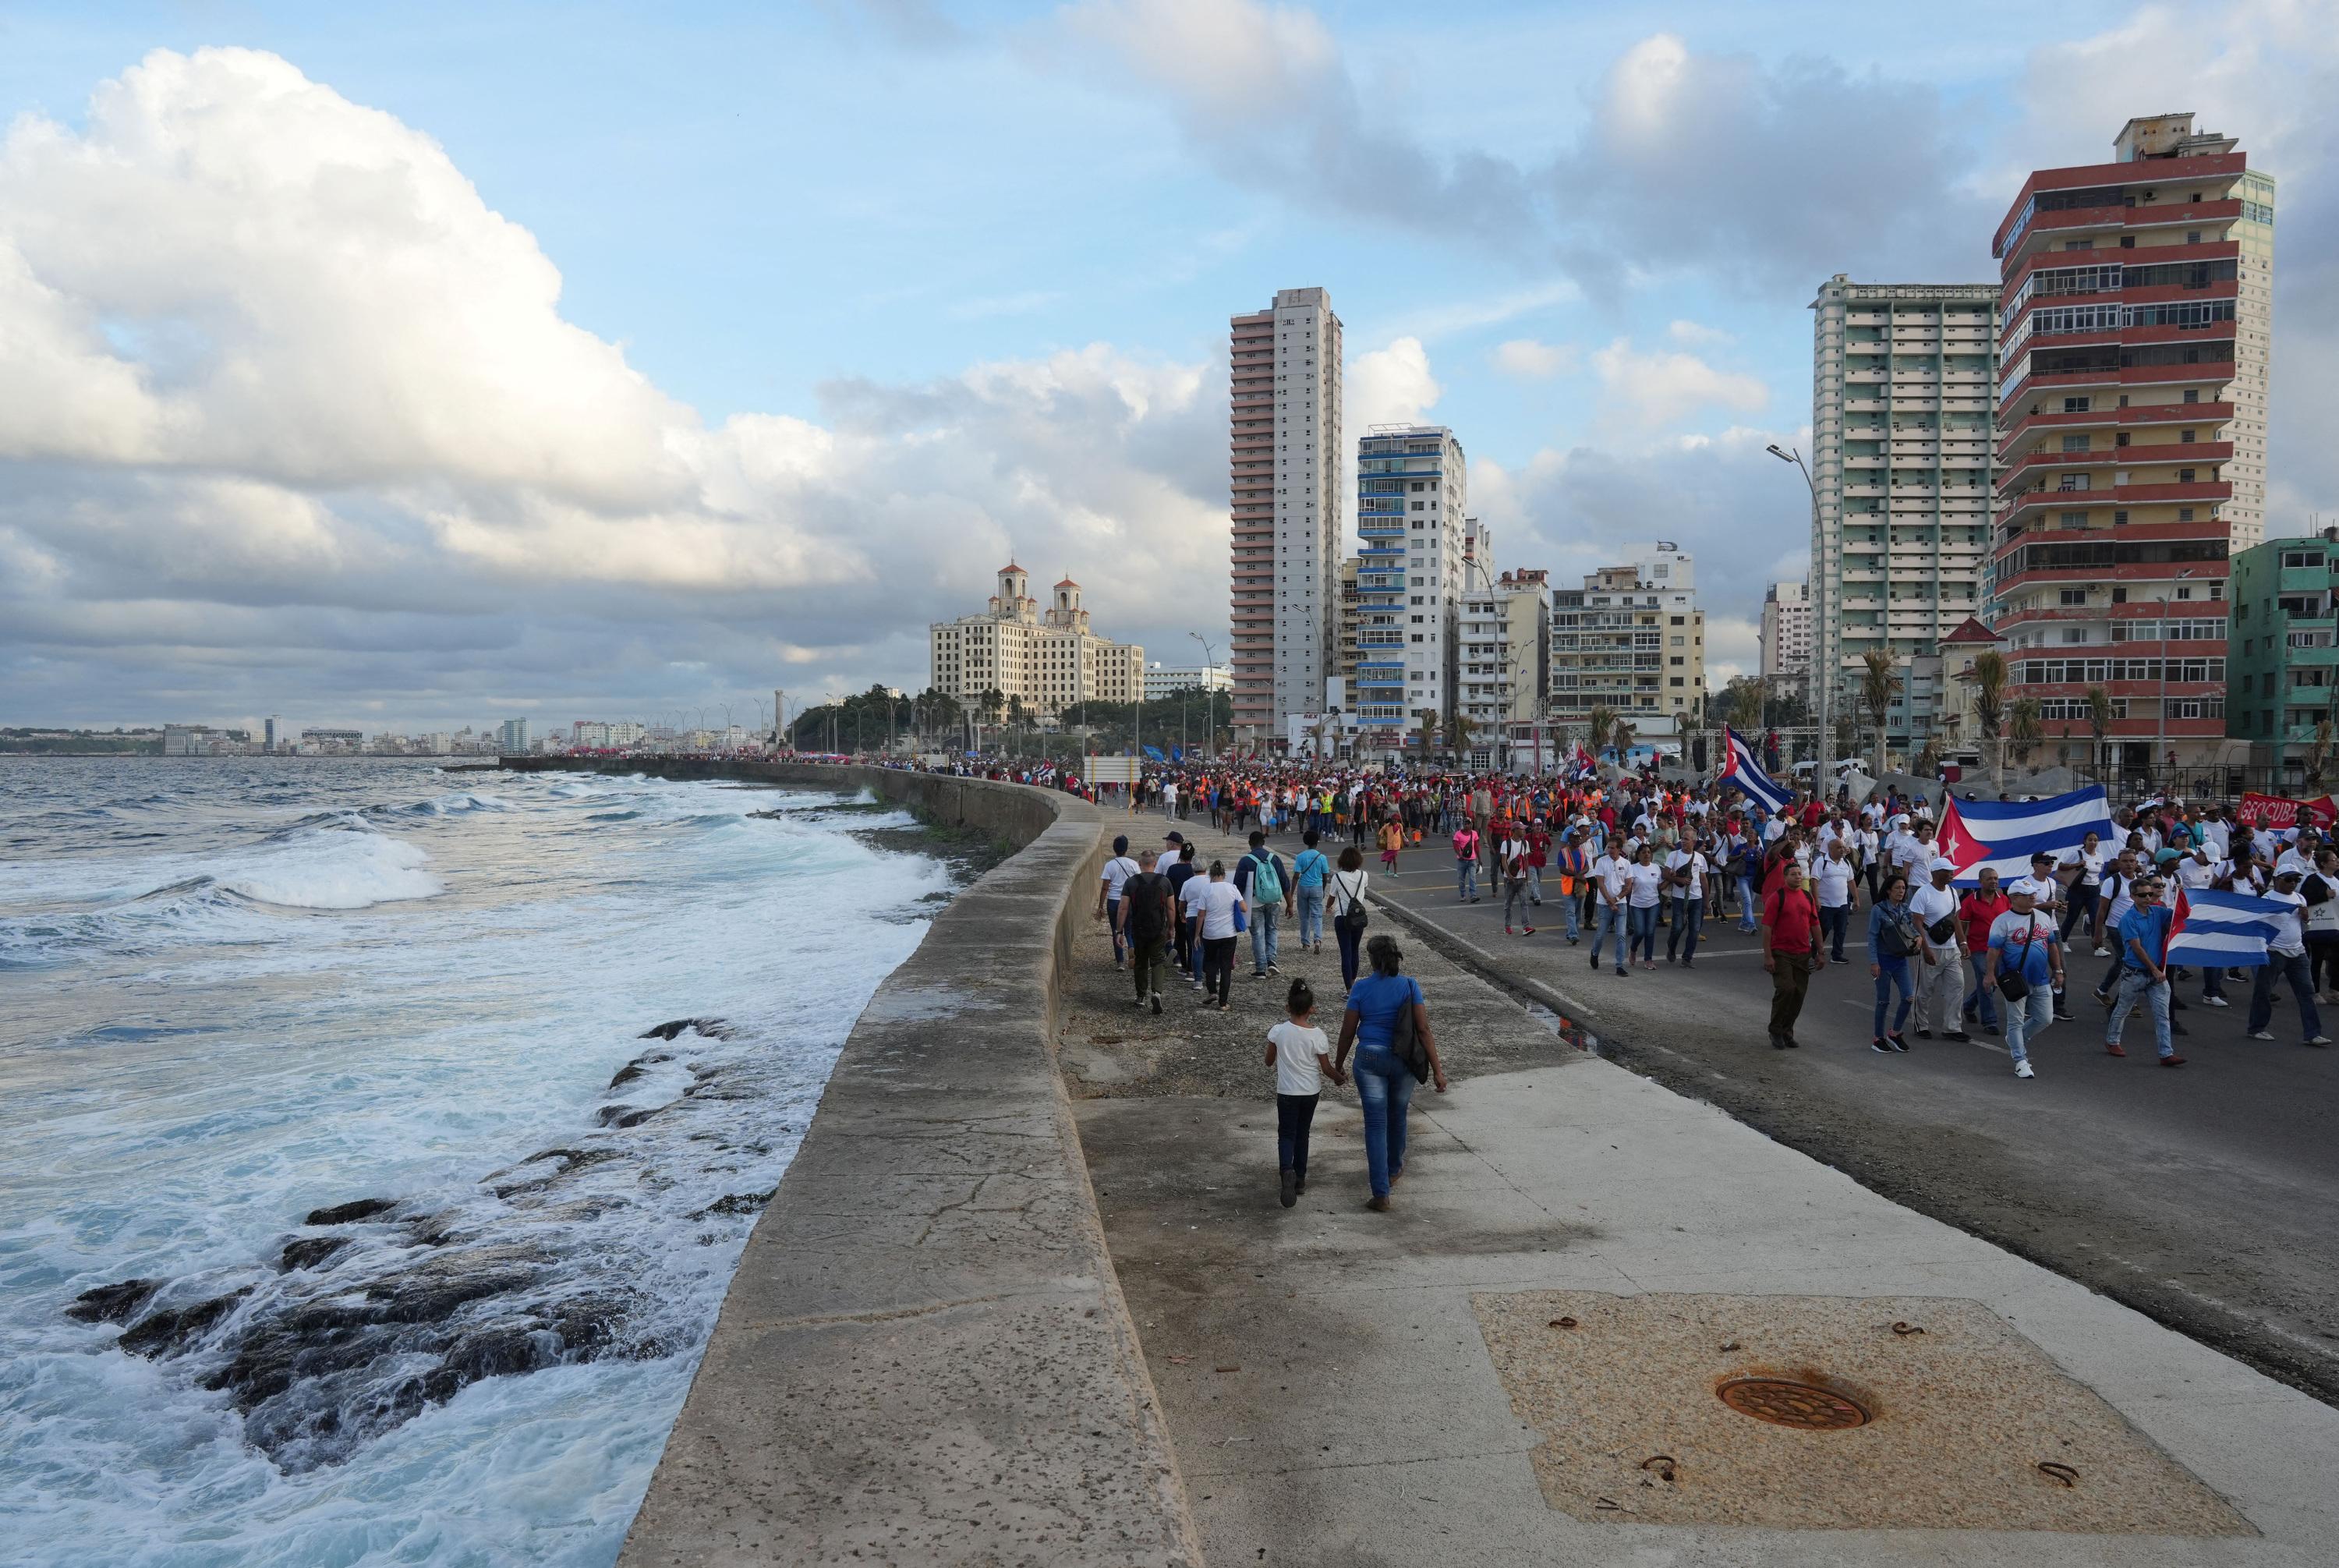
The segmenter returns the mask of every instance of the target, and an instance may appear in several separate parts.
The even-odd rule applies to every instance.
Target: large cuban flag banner
[[[2091,786],[2034,803],[1959,801],[1947,794],[1936,844],[1939,853],[1957,864],[1956,885],[1975,886],[1984,867],[1995,868],[2002,883],[2029,874],[2032,856],[2042,850],[2058,856],[2080,847],[2087,832],[2097,833],[2102,844],[2113,843],[2115,831],[2103,786]]]
[[[1790,793],[1764,772],[1751,747],[1732,728],[1724,727],[1725,764],[1717,782],[1735,787],[1773,815],[1786,809]]]
[[[2163,963],[2206,967],[2259,967],[2268,962],[2268,942],[2286,904],[2245,893],[2206,889],[2188,890],[2178,888]]]

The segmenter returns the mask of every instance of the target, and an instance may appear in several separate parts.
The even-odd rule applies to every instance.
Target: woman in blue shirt
[[[1303,836],[1304,848],[1292,863],[1298,887],[1298,939],[1302,949],[1320,954],[1322,951],[1326,884],[1330,864],[1318,847],[1320,834],[1311,827]]]
[[[1909,888],[1907,877],[1896,872],[1884,878],[1868,922],[1867,949],[1875,982],[1874,1022],[1871,1049],[1880,1053],[1909,1050],[1902,1031],[1912,1006],[1913,982],[1910,966],[1920,938],[1908,905]],[[1898,932],[1904,950],[1896,954],[1887,950],[1882,933],[1890,927]],[[1900,1004],[1889,1031],[1886,1026],[1888,1003],[1895,986],[1900,991]]]
[[[1391,1208],[1390,1189],[1404,1172],[1407,1109],[1416,1080],[1390,1047],[1400,1013],[1410,1010],[1414,1028],[1427,1055],[1436,1092],[1446,1092],[1447,1084],[1418,982],[1400,973],[1402,952],[1393,936],[1373,936],[1365,945],[1372,970],[1351,986],[1337,1050],[1335,1068],[1346,1068],[1352,1044],[1356,1051],[1354,1075],[1363,1114],[1371,1197],[1367,1207],[1377,1212]]]

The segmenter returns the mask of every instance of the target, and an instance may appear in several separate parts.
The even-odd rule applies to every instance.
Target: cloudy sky
[[[925,679],[924,623],[975,607],[1011,548],[1042,580],[1078,577],[1101,628],[1179,664],[1226,633],[1226,321],[1288,285],[1326,285],[1347,326],[1349,425],[1419,417],[1456,428],[1502,565],[1580,574],[1658,536],[1696,551],[1720,673],[1751,663],[1762,584],[1802,571],[1805,498],[1763,444],[1807,440],[1811,300],[1821,280],[1988,281],[1988,235],[2028,167],[2099,162],[2128,114],[2194,108],[2280,180],[2271,526],[2339,510],[2339,0],[2053,7],[1972,0],[1944,32],[1938,9],[1815,4],[1260,5],[1247,0],[1086,0],[1060,7],[918,0],[667,6],[0,4],[0,723],[288,722],[418,729],[528,715],[543,725]]]

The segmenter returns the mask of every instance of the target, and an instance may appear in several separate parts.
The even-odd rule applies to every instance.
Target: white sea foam
[[[11,1476],[8,1557],[182,1567],[374,1563],[607,1564],[642,1494],[753,1218],[729,1199],[775,1187],[815,1107],[836,1049],[876,981],[914,946],[942,870],[921,857],[877,854],[851,835],[891,814],[754,819],[745,814],[793,797],[650,781],[498,780],[510,809],[420,814],[384,833],[380,804],[430,798],[430,774],[358,769],[337,796],[322,764],[267,820],[178,836],[161,855],[100,866],[61,855],[41,872],[39,901],[79,901],[74,918],[147,921],[134,945],[119,938],[54,952],[39,973],[0,970],[0,1178],[22,1222],[0,1248],[0,1471]],[[256,1448],[228,1396],[200,1386],[226,1353],[218,1338],[152,1362],[114,1348],[118,1330],[62,1317],[76,1292],[128,1277],[167,1280],[176,1300],[252,1288],[218,1333],[283,1312],[335,1283],[390,1277],[414,1251],[386,1221],[318,1274],[274,1267],[308,1209],[377,1195],[452,1223],[462,1236],[539,1249],[554,1260],[539,1279],[487,1307],[525,1315],[626,1285],[625,1329],[657,1353],[486,1378],[306,1470]],[[499,1197],[508,1169],[556,1147],[609,1155],[556,1188]],[[733,1039],[637,1040],[653,1023],[712,1014],[729,1021]],[[0,878],[0,926],[33,914],[10,900],[30,879]],[[645,1052],[672,1057],[621,1086],[610,1079]],[[321,1383],[290,1396],[324,1405],[350,1393]],[[627,1129],[606,1108],[658,1112]],[[183,799],[136,810],[186,814]]]

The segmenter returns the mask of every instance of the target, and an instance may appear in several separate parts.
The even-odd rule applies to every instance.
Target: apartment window
[[[2136,249],[2136,237],[2132,235],[2123,235],[2120,239],[2120,248],[2127,249]]]
[[[2192,429],[2185,429],[2180,433],[2180,443],[2189,444],[2196,442],[2196,431]]]
[[[2126,526],[2130,519],[2127,511],[2118,510],[2113,513],[2113,521],[2116,526]]]
[[[2116,432],[2115,439],[2116,448],[2127,448],[2130,444],[2130,433],[2126,431]]]
[[[2127,589],[2124,587],[2114,587],[2111,590],[2111,602],[2116,605],[2127,603]]]
[[[2086,434],[2066,434],[2061,440],[2061,449],[2066,452],[2084,452],[2090,449],[2091,438]]]
[[[2085,629],[2077,627],[2062,628],[2061,640],[2066,645],[2084,644],[2087,640]]]
[[[2091,408],[2091,397],[2087,396],[2066,397],[2063,400],[2063,412],[2069,413],[2089,411]]]
[[[2058,515],[2060,527],[2069,528],[2085,528],[2089,515],[2084,511],[2065,511]]]
[[[1410,485],[1410,491],[1416,493],[1424,491],[1426,483],[1422,481],[1413,481]]]
[[[2179,469],[2178,479],[2180,483],[2191,483],[2195,482],[2196,470],[2191,468]]]
[[[1411,511],[1419,512],[1426,510],[1426,503],[1421,501],[1413,501],[1411,505]]]
[[[2197,389],[2186,389],[2183,391],[2181,399],[2184,404],[2195,404],[2199,400]]]
[[[2181,522],[2189,522],[2195,520],[2195,508],[2187,507],[2178,508],[2177,520]]]
[[[2186,244],[2198,244],[2202,242],[2202,231],[2188,231],[2186,234]]]
[[[2087,590],[2083,588],[2067,588],[2059,590],[2058,602],[2062,606],[2084,606],[2087,601]]]

